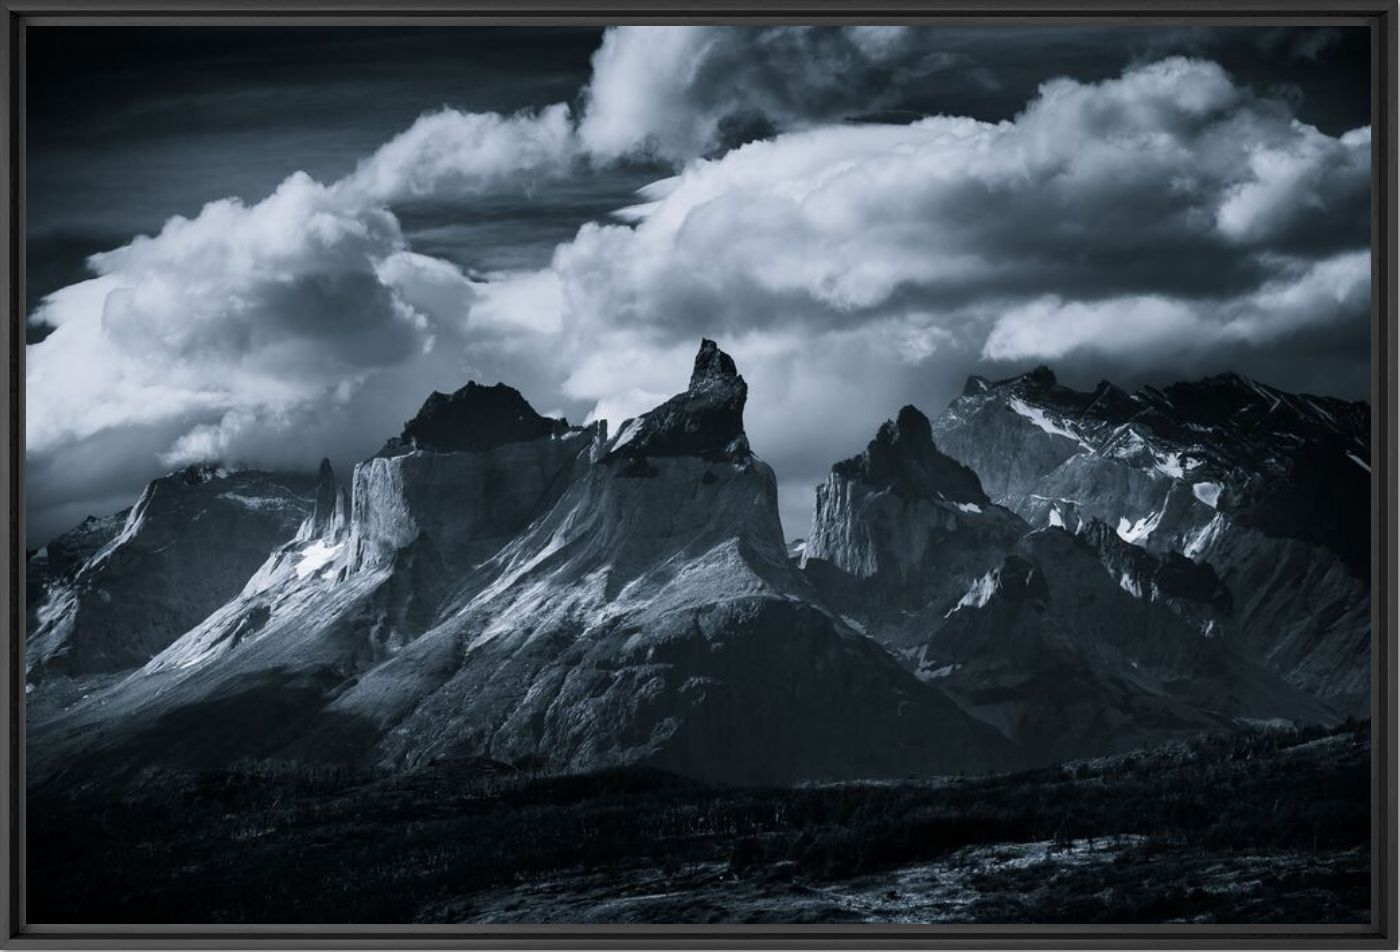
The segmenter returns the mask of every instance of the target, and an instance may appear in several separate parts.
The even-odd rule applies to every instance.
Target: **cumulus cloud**
[[[1277,104],[1254,99],[1212,63],[1175,59],[1131,70],[1118,79],[1095,84],[1055,80],[1012,122],[992,123],[938,116],[907,125],[830,126],[752,143],[714,160],[696,161],[646,194],[647,203],[629,211],[636,225],[586,225],[554,258],[571,322],[740,330],[794,321],[821,328],[934,314],[949,328],[977,334],[978,318],[1051,293],[1068,301],[1154,295],[1166,300],[1229,299],[1249,292],[1312,257],[1288,234],[1315,209],[1347,207],[1368,190],[1368,136],[1363,131],[1333,139],[1295,121]],[[1262,154],[1301,155],[1313,174],[1280,176]],[[1241,211],[1259,188],[1273,195],[1264,211]],[[1365,238],[1335,229],[1329,254]]]
[[[594,74],[586,93],[587,107],[578,130],[584,146],[601,158],[647,153],[670,161],[684,161],[715,149],[729,133],[752,129],[788,129],[875,112],[896,102],[904,82],[953,68],[960,62],[957,56],[929,49],[917,29],[889,26],[834,28],[806,27],[621,27],[608,31],[593,61]]]
[[[454,266],[409,252],[397,220],[387,209],[296,173],[263,201],[250,205],[232,199],[208,203],[195,218],[173,217],[159,232],[90,259],[96,277],[46,297],[32,318],[54,327],[51,335],[27,349],[27,456],[32,475],[31,509],[42,523],[45,506],[57,507],[53,519],[69,516],[75,485],[85,485],[88,498],[104,498],[121,489],[111,481],[204,459],[303,470],[321,454],[366,453],[410,413],[427,387],[460,385],[462,335],[472,299],[471,285]],[[102,468],[81,465],[95,445],[141,458],[141,467],[115,459]]]
[[[1370,306],[1370,252],[1346,252],[1265,283],[1258,290],[1232,301],[1191,301],[1152,296],[1125,296],[1092,301],[1068,301],[1049,295],[1012,308],[996,320],[983,346],[983,356],[996,361],[1058,360],[1077,355],[1095,355],[1129,369],[1154,368],[1230,348],[1264,345],[1303,331],[1367,320]]]
[[[285,407],[306,395],[401,361],[432,344],[429,320],[378,279],[374,263],[404,248],[395,220],[381,209],[356,208],[337,201],[330,191],[304,175],[295,175],[256,206],[230,200],[211,203],[194,219],[172,218],[159,233],[90,259],[99,277],[52,295],[34,316],[56,328],[48,338],[28,350],[28,442],[35,453],[123,422],[174,418],[238,407]]]
[[[300,466],[332,446],[349,455],[368,453],[433,389],[454,389],[468,377],[511,382],[538,406],[620,423],[683,386],[699,335],[721,338],[751,383],[749,427],[754,447],[779,469],[787,530],[802,533],[812,485],[836,458],[856,451],[906,401],[936,413],[973,368],[1047,360],[1090,368],[1098,376],[1170,374],[1256,352],[1278,360],[1338,327],[1364,327],[1369,305],[1369,130],[1332,137],[1296,120],[1286,103],[1260,98],[1210,61],[1174,58],[1135,67],[1101,83],[1054,79],[1007,122],[938,115],[905,124],[832,124],[833,120],[878,109],[905,74],[932,74],[948,64],[901,29],[663,29],[609,31],[577,125],[564,105],[513,115],[431,112],[330,186],[297,174],[257,205],[227,200],[92,260],[96,277],[48,297],[35,317],[56,329],[28,353],[30,471],[50,475],[56,507],[75,492],[60,463],[117,446],[165,464],[196,459]],[[676,162],[676,174],[647,188],[613,223],[585,223],[542,270],[469,275],[456,265],[411,249],[392,206],[520,188],[638,154]],[[715,155],[737,122],[791,130]]]
[[[697,334],[715,335],[732,346],[755,390],[748,418],[755,447],[797,483],[816,481],[837,452],[855,451],[878,422],[908,400],[936,413],[972,368],[1051,361],[1122,381],[1228,367],[1260,352],[1308,361],[1312,334],[1366,324],[1369,304],[1369,131],[1332,137],[1296,120],[1285,104],[1255,96],[1212,62],[1173,58],[1139,66],[1101,83],[1054,79],[1012,120],[994,123],[940,115],[904,125],[828,125],[778,135],[684,167],[646,190],[619,224],[588,224],[556,252],[551,268],[563,306],[559,348],[583,357],[569,383],[571,397],[595,402],[595,416],[623,417],[655,401]],[[829,407],[822,394],[839,394],[839,407]]]
[[[507,116],[494,113],[470,113],[448,108],[422,116],[407,130],[390,140],[357,166],[353,173],[337,184],[337,190],[367,201],[389,203],[446,195],[455,196],[475,194],[505,183],[527,182],[532,177],[556,177],[567,173],[580,154],[573,122],[566,104],[555,104],[538,111],[526,111]]]

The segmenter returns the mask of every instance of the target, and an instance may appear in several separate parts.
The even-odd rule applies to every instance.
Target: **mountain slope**
[[[1292,683],[1342,709],[1359,713],[1368,711],[1370,642],[1369,555],[1370,533],[1369,408],[1365,404],[1289,393],[1231,374],[1129,394],[1105,382],[1088,394],[1062,387],[1046,368],[995,383],[976,376],[934,424],[935,436],[947,452],[977,472],[992,499],[1018,513],[1033,526],[1062,526],[1077,532],[1096,520],[1112,527],[1123,540],[1157,554],[1174,552],[1211,565],[1232,595],[1235,630],[1244,650]]]
[[[1251,720],[1331,721],[1333,712],[1239,654],[1233,642],[1233,596],[1211,567],[1174,552],[1154,553],[1126,541],[1095,519],[1072,534],[1057,525],[1039,530],[987,499],[975,474],[937,450],[928,420],[912,406],[884,424],[862,455],[837,463],[817,494],[817,506],[801,564],[823,599],[869,636],[896,649],[918,676],[945,689],[973,715],[996,726],[1030,756],[1046,761],[1116,751]]]
[[[503,426],[480,394],[438,401],[459,416],[447,433],[489,421],[490,438],[463,437],[445,452],[410,433],[355,469],[346,520],[338,489],[323,484],[317,508],[295,540],[273,554],[241,593],[131,677],[37,729],[35,776],[56,778],[77,752],[128,779],[154,763],[206,765],[249,756],[406,766],[441,757],[486,756],[571,771],[642,762],[709,779],[755,782],[929,774],[1000,766],[1015,757],[1006,741],[901,667],[885,650],[812,605],[810,588],[789,560],[780,534],[773,472],[750,452],[741,426],[746,387],[727,355],[704,341],[688,390],[606,438],[604,428],[564,429],[512,411],[521,426]]]
[[[1029,534],[1016,545],[1000,567],[976,582],[919,649],[920,669],[961,700],[969,711],[1001,727],[1011,737],[1051,761],[1157,743],[1202,730],[1260,721],[1288,720],[1297,723],[1330,723],[1337,718],[1328,708],[1237,652],[1217,618],[1193,621],[1163,603],[1169,597],[1193,604],[1203,617],[1212,614],[1212,603],[1199,601],[1191,584],[1181,584],[1172,567],[1150,556],[1115,578],[1090,538],[1049,527]]]
[[[957,602],[971,582],[999,564],[1010,548],[1029,528],[1021,518],[989,501],[974,473],[936,449],[927,417],[912,406],[903,407],[895,420],[885,422],[862,454],[834,465],[825,483],[818,487],[814,515],[801,560],[803,572],[829,604],[873,638],[898,646],[916,643]]]
[[[47,562],[46,583],[31,606],[26,651],[30,682],[38,682],[50,675],[78,675],[119,671],[143,664],[239,590],[273,547],[290,538],[311,508],[311,482],[303,477],[193,466],[152,481],[124,519],[91,520],[57,539],[35,556]]]

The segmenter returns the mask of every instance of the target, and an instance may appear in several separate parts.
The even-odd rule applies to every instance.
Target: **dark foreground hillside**
[[[354,776],[332,769],[250,762],[235,770],[151,777],[139,796],[31,794],[29,806],[29,920],[34,923],[127,922],[855,922],[1363,922],[1369,920],[1369,727],[1357,724],[1339,730],[1210,736],[1168,747],[1020,774],[921,782],[825,785],[785,789],[723,789],[644,769],[550,778],[492,762],[449,762],[397,777]]]

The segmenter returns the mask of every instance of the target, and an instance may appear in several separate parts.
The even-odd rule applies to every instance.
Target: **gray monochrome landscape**
[[[1370,921],[1372,419],[1369,395],[1369,128],[1345,126],[1347,78],[1369,65],[1346,30],[1131,31],[697,27],[346,32],[292,31],[260,53],[216,28],[180,31],[148,52],[170,76],[216,61],[229,69],[171,98],[93,30],[39,35],[31,63],[104,77],[114,113],[150,120],[84,146],[36,101],[34,168],[83,155],[132,184],[97,220],[80,220],[58,178],[37,175],[28,363],[27,752],[29,920],[38,923],[1345,923]],[[213,194],[167,182],[170,219],[149,221],[150,186],[127,157],[137,146],[207,173]],[[191,101],[262,131],[282,182],[207,152],[211,140],[252,161],[246,140],[201,126]],[[461,70],[498,111],[423,110]],[[369,153],[347,143],[412,109],[409,128]],[[354,129],[312,108],[318,98],[373,103]],[[347,49],[377,67],[348,78],[329,63]],[[237,82],[274,95],[266,115],[248,113]]]

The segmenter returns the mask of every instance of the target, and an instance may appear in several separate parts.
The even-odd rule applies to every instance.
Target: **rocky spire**
[[[896,419],[883,424],[863,454],[837,463],[833,468],[833,473],[882,490],[890,490],[905,498],[922,498],[985,505],[990,502],[974,472],[938,450],[933,441],[930,420],[911,404],[900,409]]]
[[[750,452],[743,428],[743,414],[748,388],[731,358],[712,340],[704,339],[697,354],[688,389],[643,415],[625,424],[605,460],[625,459],[635,461],[648,457],[695,456],[713,460],[736,460],[749,458]]]
[[[320,538],[333,528],[336,521],[339,496],[336,477],[329,459],[324,457],[320,463],[314,501],[314,508],[306,532],[309,538]]]

